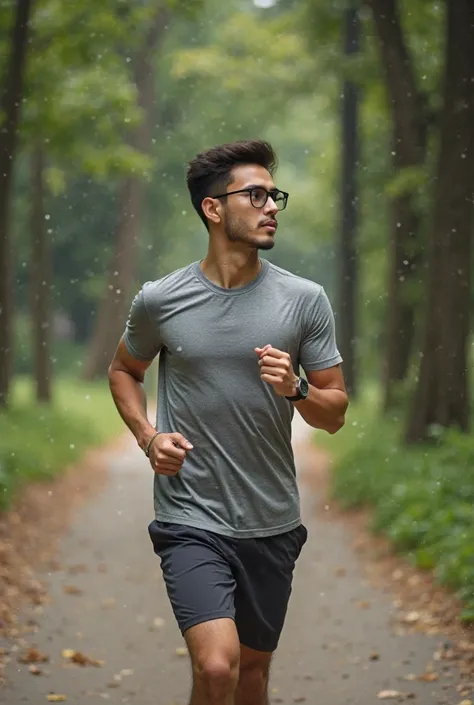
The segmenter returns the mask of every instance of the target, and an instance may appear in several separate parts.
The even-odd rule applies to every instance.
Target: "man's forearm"
[[[146,397],[142,383],[126,371],[116,369],[109,372],[109,385],[111,393],[120,416],[136,438],[140,447],[144,449],[152,436],[156,432],[154,428],[147,418],[146,407]]]
[[[344,424],[345,418],[345,414],[348,404],[347,396],[344,391],[337,389],[319,389],[310,384],[308,397],[304,400],[294,402],[295,407],[304,419],[310,426],[328,431],[330,433],[336,433]]]

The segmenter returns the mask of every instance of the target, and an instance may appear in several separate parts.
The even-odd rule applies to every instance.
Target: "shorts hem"
[[[260,646],[251,645],[248,641],[244,639],[245,640],[240,640],[240,644],[245,647],[254,651],[256,651],[264,653],[273,653],[277,650],[279,642],[279,640],[270,648],[263,648]]]
[[[187,620],[181,625],[179,625],[182,636],[189,629],[192,627],[205,622],[212,621],[217,619],[228,618],[235,622],[235,615],[228,611],[222,611],[220,612],[215,612],[209,613],[191,618]]]

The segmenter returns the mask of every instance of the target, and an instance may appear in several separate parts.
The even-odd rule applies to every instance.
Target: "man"
[[[190,705],[266,705],[269,668],[285,620],[294,566],[308,534],[301,520],[291,441],[291,422],[295,407],[311,426],[333,433],[342,427],[348,403],[335,340],[333,313],[323,288],[260,259],[259,252],[274,247],[278,212],[286,207],[288,194],[277,189],[273,180],[276,159],[270,144],[260,141],[244,141],[217,147],[199,155],[189,164],[187,180],[192,202],[210,235],[207,256],[154,282],[145,283],[133,301],[126,329],[109,370],[110,389],[120,414],[149,458],[155,473],[155,518],[148,530],[161,565],[172,608],[189,650],[194,675]],[[160,352],[157,430],[147,420],[142,384],[146,370]],[[307,379],[299,377],[300,363]]]

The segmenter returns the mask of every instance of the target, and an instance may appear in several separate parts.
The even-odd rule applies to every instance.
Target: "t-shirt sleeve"
[[[321,288],[320,292],[313,304],[307,307],[306,326],[304,331],[300,348],[300,363],[305,371],[325,369],[337,365],[343,361],[336,344],[335,323],[333,311],[325,290]]]
[[[159,334],[158,322],[150,316],[146,303],[146,283],[136,295],[132,303],[126,325],[124,335],[124,341],[127,349],[131,356],[142,361],[146,361],[153,360],[159,352],[162,346]]]

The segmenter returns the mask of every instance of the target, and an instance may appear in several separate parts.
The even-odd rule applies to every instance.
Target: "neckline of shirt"
[[[269,264],[267,260],[261,259],[261,268],[257,276],[251,281],[241,287],[229,288],[222,287],[213,282],[206,277],[201,269],[201,262],[204,260],[199,260],[193,263],[194,272],[202,284],[214,292],[222,295],[231,296],[241,295],[250,291],[260,284],[263,280],[267,273],[269,268]]]

